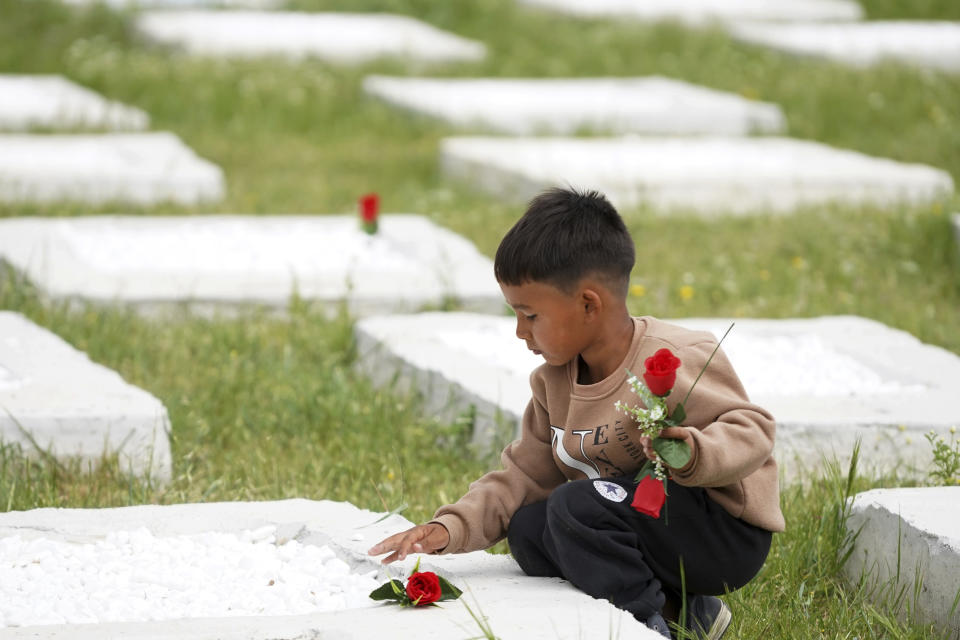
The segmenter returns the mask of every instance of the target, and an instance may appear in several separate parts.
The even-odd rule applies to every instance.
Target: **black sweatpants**
[[[681,593],[681,561],[688,594],[718,595],[742,587],[760,571],[769,551],[772,533],[735,518],[707,496],[704,489],[685,487],[669,481],[667,501],[658,520],[635,511],[630,505],[636,483],[629,477],[570,481],[554,490],[547,500],[523,506],[512,517],[508,531],[509,550],[527,575],[564,578],[589,595],[606,599],[643,621],[663,609],[666,590],[678,598]]]

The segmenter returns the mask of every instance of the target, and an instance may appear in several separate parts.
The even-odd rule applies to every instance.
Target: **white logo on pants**
[[[627,498],[628,494],[626,490],[621,486],[612,482],[601,480],[594,480],[593,484],[598,493],[603,497],[614,502],[622,502]]]

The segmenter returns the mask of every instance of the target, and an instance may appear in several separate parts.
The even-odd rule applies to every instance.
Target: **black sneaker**
[[[647,627],[657,632],[661,635],[667,638],[672,638],[669,628],[667,623],[661,614],[657,613],[648,618],[645,623]]]
[[[687,599],[687,628],[695,634],[701,640],[720,640],[723,636],[730,624],[732,616],[730,610],[723,601],[716,597],[700,595],[693,595]]]

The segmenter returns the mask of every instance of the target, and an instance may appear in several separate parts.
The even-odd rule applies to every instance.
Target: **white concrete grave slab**
[[[454,298],[470,310],[501,312],[502,295],[494,277],[492,261],[466,239],[417,215],[391,214],[380,216],[380,231],[372,237],[361,230],[356,216],[229,216],[30,218],[0,220],[0,258],[19,269],[49,297],[135,305],[147,310],[190,302],[202,310],[207,306],[262,305],[285,308],[295,290],[301,298],[337,305],[345,300],[355,314],[418,310]]]
[[[439,573],[465,591],[462,599],[412,611],[385,603],[323,612],[321,601],[313,610],[294,615],[223,616],[221,598],[232,598],[237,590],[213,576],[211,591],[193,599],[196,615],[187,618],[169,619],[181,593],[196,587],[207,575],[177,575],[170,571],[125,571],[133,553],[117,560],[111,568],[153,599],[117,613],[129,621],[10,627],[0,630],[4,638],[95,640],[106,636],[142,640],[219,638],[223,640],[290,640],[306,638],[332,638],[351,640],[387,637],[467,638],[482,635],[465,605],[486,618],[497,637],[506,640],[572,640],[589,637],[654,640],[660,636],[604,600],[592,599],[561,579],[526,577],[509,556],[475,552],[461,555],[421,556],[420,570]],[[272,544],[278,547],[280,558],[295,558],[318,547],[345,571],[361,574],[377,573],[377,584],[409,575],[416,561],[415,555],[391,566],[389,573],[365,553],[372,544],[413,524],[402,517],[358,509],[349,503],[296,499],[283,501],[156,505],[106,509],[44,509],[0,514],[0,563],[6,551],[32,545],[37,560],[34,575],[54,570],[64,542],[87,547],[87,562],[96,561],[96,553],[114,547],[126,531],[134,539],[161,538],[163,547],[179,545],[185,559],[204,550],[201,541],[212,532],[235,537],[229,547],[233,553],[221,570],[237,573],[232,560],[257,546],[263,555]],[[274,599],[300,597],[307,601],[315,598],[299,593],[308,588],[310,575],[324,570],[316,563],[300,563],[298,580],[284,581],[289,563],[238,563],[252,581],[251,588],[266,611],[275,610]],[[49,618],[78,619],[84,612],[84,604],[57,599],[54,594],[63,583],[49,584],[44,602]],[[7,613],[11,600],[0,600],[0,614],[16,620],[33,602]],[[80,574],[85,568],[82,562],[71,571]],[[172,607],[157,597],[165,594]],[[85,610],[96,610],[96,601]]]
[[[907,164],[813,142],[786,138],[743,138],[710,136],[691,138],[655,137],[581,138],[537,138],[451,137],[441,141],[441,168],[447,176],[470,183],[489,193],[523,201],[546,188],[566,184],[603,191],[618,208],[645,204],[660,210],[691,210],[707,215],[722,213],[788,212],[799,207],[837,203],[856,205],[870,203],[883,205],[926,202],[944,197],[953,192],[953,180],[947,172],[920,164]]]
[[[116,9],[126,10],[149,9],[215,8],[270,9],[283,5],[282,0],[64,0],[67,4],[76,5],[88,5],[101,3]]]
[[[573,134],[583,130],[611,133],[702,134],[744,135],[752,133],[776,133],[785,130],[785,117],[777,105],[745,99],[737,95],[663,77],[618,78],[514,79],[483,78],[471,79],[368,76],[362,83],[366,92],[398,107],[444,120],[458,127],[492,130],[517,135],[529,135],[542,133]]]
[[[149,117],[144,111],[118,102],[108,100],[99,94],[74,83],[61,76],[0,74],[0,130],[21,131],[36,128],[65,130],[76,129],[145,130],[149,125]]]
[[[872,588],[872,596],[880,606],[889,607],[895,602],[897,593],[904,594],[897,612],[903,615],[909,610],[914,620],[936,625],[941,632],[952,632],[954,638],[960,631],[960,609],[955,608],[960,589],[960,522],[960,486],[880,489],[863,492],[852,498],[847,528],[850,533],[857,534],[853,550],[845,567],[848,578],[856,585],[863,577]]]
[[[142,13],[137,19],[137,28],[148,39],[179,48],[190,54],[233,57],[250,57],[276,55],[297,59],[311,56],[338,63],[361,63],[384,57],[397,57],[420,62],[456,62],[482,60],[486,53],[485,45],[436,28],[410,17],[383,13],[321,13],[193,10],[189,11],[159,11]]]
[[[167,132],[127,134],[43,135],[16,134],[0,135],[0,200],[8,202],[36,202],[73,201],[93,204],[119,201],[140,204],[167,202],[190,204],[221,199],[224,194],[224,179],[220,168],[198,156],[175,135]]]
[[[774,2],[767,0],[645,0],[641,3],[634,0],[594,0],[587,2],[576,0],[519,0],[525,5],[553,10],[581,17],[597,17],[626,18],[645,21],[678,21],[685,24],[698,26],[715,22],[731,22],[743,20],[782,21],[810,20],[814,21],[847,20],[860,20],[863,16],[863,11],[859,4],[852,0],[778,0]]]
[[[711,331],[719,338],[732,322],[736,324],[723,346],[752,400],[771,411],[778,423],[777,446],[778,461],[787,468],[811,465],[819,458],[848,460],[858,437],[862,440],[861,468],[871,470],[903,463],[905,472],[915,467],[927,468],[932,456],[924,434],[932,430],[946,434],[952,425],[960,425],[960,410],[954,400],[960,388],[960,355],[922,343],[909,334],[861,317],[840,316],[791,320],[725,319],[684,319],[673,322],[692,329]],[[443,419],[451,419],[474,408],[474,442],[485,447],[495,437],[512,439],[530,396],[528,374],[543,362],[516,339],[514,318],[463,313],[427,314],[367,317],[356,324],[360,370],[381,386],[399,381],[401,391],[412,389],[423,395],[427,411]]]
[[[75,458],[96,464],[104,454],[117,454],[123,469],[161,481],[169,479],[171,472],[171,456],[168,435],[170,424],[166,410],[160,401],[149,393],[126,382],[114,371],[89,360],[86,354],[77,350],[54,334],[36,325],[17,313],[0,310],[0,442],[17,443],[27,455],[42,455],[37,449],[62,459]]]
[[[807,23],[785,24],[736,24],[731,26],[731,35],[738,40],[767,46],[794,54],[825,58],[844,64],[863,67],[886,61],[892,61],[916,66],[953,72],[960,71],[960,22],[914,21],[872,21],[860,23],[826,24]]]

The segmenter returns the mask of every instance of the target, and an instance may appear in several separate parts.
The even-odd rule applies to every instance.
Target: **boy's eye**
[[[530,321],[534,320],[537,316],[537,314],[524,314],[525,320],[526,318],[529,322]]]

